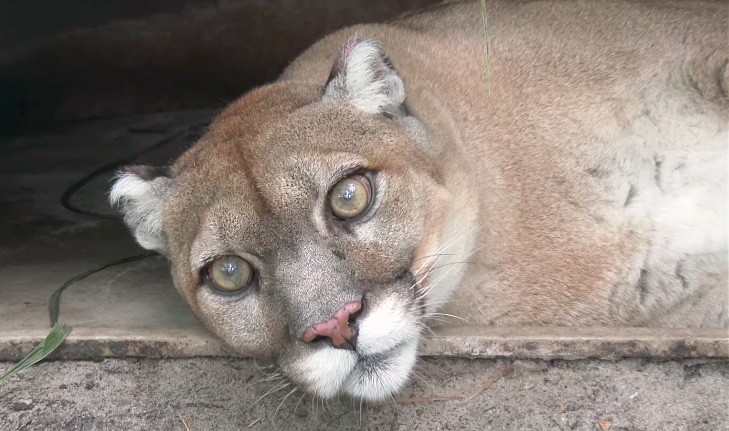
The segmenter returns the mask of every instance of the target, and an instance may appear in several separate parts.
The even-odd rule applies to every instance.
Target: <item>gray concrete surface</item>
[[[288,396],[291,385],[263,396],[276,387],[275,382],[262,382],[266,375],[251,360],[198,358],[158,360],[106,360],[102,362],[52,362],[40,364],[0,386],[0,429],[5,431],[88,430],[287,430],[511,430],[716,431],[729,430],[729,362],[688,361],[684,362],[657,362],[649,360],[599,361],[517,361],[514,374],[500,379],[471,401],[425,402],[408,403],[402,400],[396,405],[366,406],[350,400],[317,401],[296,391]],[[424,359],[418,368],[418,376],[401,396],[410,398],[469,394],[483,382],[510,364],[501,360]]]
[[[104,164],[129,157],[171,135],[184,132],[160,149],[145,155],[142,160],[149,163],[164,164],[182,152],[200,133],[194,126],[210,118],[211,111],[189,111],[107,121],[100,121],[58,128],[49,133],[22,136],[0,144],[3,156],[0,160],[0,287],[3,296],[0,305],[0,336],[18,342],[32,337],[41,338],[49,331],[48,300],[52,292],[65,281],[93,267],[142,252],[120,220],[95,218],[71,212],[61,206],[59,200],[64,191],[76,181]],[[110,268],[69,288],[63,295],[60,320],[79,330],[90,328],[99,336],[106,329],[121,336],[135,332],[175,330],[192,333],[205,333],[173,287],[164,260],[155,258],[123,266]],[[106,201],[110,179],[115,172],[111,171],[101,175],[73,196],[71,203],[81,208],[107,214],[113,214]]]

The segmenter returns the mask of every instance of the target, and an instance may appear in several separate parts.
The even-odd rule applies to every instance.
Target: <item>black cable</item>
[[[49,314],[52,327],[57,323],[60,310],[60,297],[64,290],[73,284],[87,277],[110,267],[120,265],[126,263],[131,262],[158,255],[156,252],[148,252],[128,257],[112,262],[103,264],[95,268],[80,274],[67,281],[60,287],[54,291],[49,300]]]
[[[120,219],[118,215],[105,214],[90,210],[83,209],[71,203],[71,199],[74,194],[90,182],[100,174],[120,168],[122,166],[133,162],[143,155],[158,149],[199,125],[195,124],[178,130],[167,136],[155,142],[155,143],[128,157],[107,163],[86,175],[67,188],[61,196],[60,203],[65,209],[75,213],[102,219]]]
[[[143,155],[156,150],[196,127],[205,125],[207,123],[198,123],[182,128],[163,138],[156,141],[151,145],[125,158],[116,160],[105,164],[86,175],[74,183],[65,190],[60,199],[61,205],[68,210],[78,214],[104,219],[119,219],[119,216],[95,212],[77,207],[70,202],[75,193],[99,175],[133,162]],[[64,290],[80,280],[110,267],[158,255],[156,252],[147,252],[127,257],[105,264],[84,272],[67,281],[53,292],[49,300],[49,314],[52,327],[57,323],[60,310],[60,297]],[[155,129],[134,129],[138,132],[159,132]]]
[[[5,381],[20,371],[44,359],[59,347],[71,331],[72,327],[58,323],[58,318],[60,310],[60,297],[64,290],[79,281],[91,275],[110,267],[158,255],[154,252],[147,252],[101,265],[93,269],[84,272],[67,281],[53,292],[49,300],[49,313],[52,329],[42,342],[38,345],[16,365],[0,376],[0,382]],[[74,193],[90,182],[98,175],[126,164],[132,162],[140,156],[156,149],[175,139],[194,126],[188,126],[156,142],[152,145],[127,158],[108,163],[88,174],[67,188],[62,195],[60,201],[61,205],[68,210],[76,213],[98,218],[109,219],[119,218],[111,215],[99,213],[74,206],[70,201]],[[158,130],[148,129],[138,129],[135,131],[147,132],[158,132]],[[134,131],[130,127],[129,131]]]

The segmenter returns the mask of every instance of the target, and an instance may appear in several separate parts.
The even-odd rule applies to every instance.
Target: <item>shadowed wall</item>
[[[437,0],[331,0],[203,1],[171,2],[167,0],[137,2],[72,0],[55,2],[30,1],[24,6],[14,2],[3,2],[3,41],[0,53],[0,128],[6,133],[40,128],[60,122],[113,117],[178,109],[222,106],[251,87],[274,79],[290,60],[324,34],[347,25],[388,19],[406,11],[433,4]],[[88,25],[89,29],[73,29]]]

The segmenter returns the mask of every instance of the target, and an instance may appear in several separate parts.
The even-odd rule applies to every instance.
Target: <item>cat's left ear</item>
[[[361,40],[355,36],[349,39],[339,53],[331,72],[329,80],[326,86],[323,100],[341,101],[349,103],[364,112],[394,116],[404,114],[403,104],[406,98],[405,87],[403,81],[388,59],[381,47],[376,41],[368,40]]]
[[[138,243],[144,248],[156,251],[166,256],[168,255],[166,236],[163,230],[163,215],[164,205],[173,190],[174,182],[163,169],[140,165],[127,167],[120,171],[110,193],[109,199],[111,204],[123,214],[125,224],[129,227]]]

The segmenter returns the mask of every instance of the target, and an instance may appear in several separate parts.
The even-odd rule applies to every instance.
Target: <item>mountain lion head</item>
[[[445,274],[449,285],[457,283],[461,271],[457,265],[448,268],[438,256],[455,261],[467,256],[473,240],[468,224],[447,215],[449,197],[432,156],[433,152],[423,125],[406,111],[404,83],[377,43],[353,38],[341,49],[326,85],[285,80],[254,90],[235,102],[217,117],[205,135],[167,171],[145,166],[131,166],[122,171],[111,192],[111,200],[120,210],[140,245],[168,256],[175,285],[205,326],[238,352],[275,361],[284,375],[296,385],[324,399],[343,393],[366,400],[381,400],[404,386],[416,361],[416,352],[426,319],[446,298]],[[460,241],[445,241],[447,231],[449,238],[462,237]]]
[[[121,172],[109,196],[142,246],[168,256],[175,285],[206,327],[239,353],[273,361],[295,386],[324,399],[342,394],[369,401],[383,400],[404,386],[412,371],[422,332],[440,306],[477,325],[720,327],[727,326],[727,92],[726,7],[696,1],[685,8],[654,8],[640,2],[495,2],[493,74],[499,83],[491,93],[479,2],[451,2],[387,23],[348,28],[327,36],[294,60],[276,83],[253,90],[221,112],[201,139],[167,170],[132,165]],[[377,42],[349,36],[354,32],[382,42],[390,58]]]

